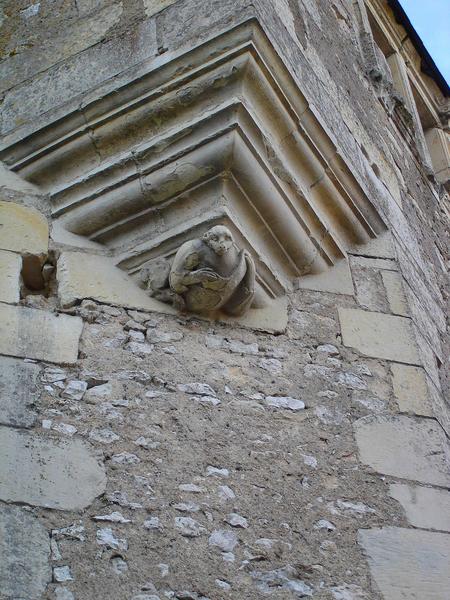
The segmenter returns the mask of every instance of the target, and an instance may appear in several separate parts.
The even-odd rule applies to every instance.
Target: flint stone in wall
[[[30,427],[35,421],[36,416],[31,406],[38,400],[39,396],[37,384],[38,377],[40,370],[36,364],[31,363],[27,363],[17,359],[6,357],[0,357],[0,424],[5,425],[10,425],[18,427]]]
[[[51,579],[51,569],[48,562],[50,551],[50,545],[48,532],[38,521],[34,515],[18,507],[12,506],[1,506],[0,511],[0,554],[1,558],[0,567],[1,597],[10,600],[20,599],[37,600],[41,598],[47,584]]]
[[[389,489],[390,495],[400,503],[404,509],[408,520],[410,524],[416,527],[450,532],[450,492],[446,490],[401,484],[392,484]]]
[[[20,502],[33,505],[64,510],[78,510],[87,506],[105,490],[106,482],[104,467],[100,464],[89,446],[76,438],[61,438],[3,427],[0,427],[0,489],[0,499],[7,502]]]
[[[413,364],[421,364],[410,319],[385,314],[354,309],[338,308],[344,345],[354,348],[365,356]]]
[[[17,303],[20,299],[20,276],[22,264],[21,255],[12,252],[0,250],[0,302]]]
[[[0,244],[0,249],[14,251],[22,254],[43,255],[47,254],[48,248],[48,239],[49,231],[47,219],[35,209],[27,207],[11,202],[6,202],[0,201],[0,227],[1,231]]]
[[[43,360],[56,363],[75,363],[78,355],[78,345],[83,325],[81,318],[67,315],[57,315],[39,310],[23,307],[6,305],[0,305],[0,354]]]
[[[363,463],[370,466],[377,472],[423,483],[450,487],[450,466],[447,459],[450,449],[443,430],[437,422],[429,419],[417,419],[406,416],[371,416],[362,418],[354,424],[360,458]]]
[[[359,541],[367,554],[372,575],[385,600],[447,600],[450,587],[450,535],[440,533],[392,527],[359,531]]]

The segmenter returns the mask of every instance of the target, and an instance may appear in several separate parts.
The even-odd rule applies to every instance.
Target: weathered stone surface
[[[0,466],[0,499],[7,502],[22,502],[28,504],[64,510],[77,510],[89,505],[94,499],[104,491],[106,483],[104,468],[98,461],[89,446],[76,438],[61,438],[8,428],[0,426],[0,451],[2,458]]]
[[[393,271],[383,270],[382,269],[381,274],[390,307],[392,313],[402,316],[409,316],[408,306],[403,288],[402,277],[400,274]]]
[[[165,8],[177,1],[175,0],[143,0],[145,12],[147,16],[151,16],[159,12]]]
[[[43,215],[33,208],[27,207],[11,202],[6,202],[0,201],[0,227],[1,231],[0,244],[0,249],[14,251],[23,254],[46,255],[48,250],[48,240],[49,230],[47,220]]]
[[[425,372],[422,368],[412,366],[393,363],[391,366],[394,392],[399,408],[401,412],[408,412],[424,416],[434,416],[430,404],[428,394],[428,389]]]
[[[0,554],[2,558],[0,562],[0,596],[6,600],[24,599],[29,600],[39,600],[47,585],[51,580],[51,569],[49,564],[50,542],[48,533],[33,514],[21,508],[13,506],[0,506]]]
[[[0,357],[0,424],[24,427],[30,427],[35,421],[36,416],[31,406],[36,403],[39,397],[39,391],[37,385],[40,368],[35,364],[26,362],[12,358],[6,357]]]
[[[420,359],[415,342],[410,320],[403,317],[394,316],[373,312],[369,312],[355,309],[339,308],[339,316],[344,344],[357,350],[363,354],[372,357],[414,364],[420,364]]]
[[[172,314],[176,311],[172,307],[149,297],[143,290],[138,287],[134,281],[112,263],[108,257],[77,252],[64,252],[58,261],[57,276],[59,286],[58,291],[60,303],[64,307],[71,306],[79,300],[89,298],[105,303],[128,307]]]
[[[210,313],[215,310],[222,310],[226,315],[241,316],[247,312],[253,302],[255,291],[255,263],[250,253],[237,247],[234,241],[232,232],[224,225],[216,225],[203,234],[202,238],[196,238],[187,241],[179,247],[171,265],[169,279],[171,295],[175,303],[184,310],[195,313]],[[168,293],[161,284],[153,293]],[[197,257],[194,264],[191,256]]]
[[[21,256],[12,252],[0,250],[0,302],[17,303],[20,299],[20,275],[22,264]]]
[[[78,317],[66,315],[57,315],[39,310],[23,307],[6,305],[0,305],[0,354],[44,360],[57,363],[75,363],[78,356],[78,344],[82,329],[82,320]]]
[[[253,329],[275,333],[283,332],[286,328],[288,321],[288,301],[287,297],[280,297],[270,301],[266,306],[256,309],[250,309],[245,315],[238,317],[224,316],[219,320],[225,323],[240,325]]]
[[[354,288],[350,269],[347,260],[341,260],[327,271],[322,273],[306,275],[297,279],[295,283],[296,288],[301,289],[306,289],[341,294],[354,295]]]
[[[450,538],[447,534],[390,527],[385,528],[359,531],[359,541],[367,554],[372,575],[385,600],[447,600],[450,586]]]
[[[361,461],[380,473],[430,484],[444,486],[450,486],[450,468],[445,456],[448,444],[443,431],[437,422],[430,420],[421,420],[405,416],[369,416],[361,419],[354,424],[359,452]]]
[[[396,259],[396,255],[392,238],[391,233],[387,231],[372,239],[365,244],[352,247],[351,254],[360,255],[368,257],[392,259]]]
[[[450,492],[446,490],[402,484],[391,484],[389,490],[392,497],[401,503],[405,511],[408,521],[412,526],[428,529],[432,529],[450,532]]]

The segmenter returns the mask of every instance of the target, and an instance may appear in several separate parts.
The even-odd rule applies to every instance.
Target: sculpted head
[[[203,236],[202,239],[217,255],[221,256],[225,254],[229,251],[233,244],[233,239],[232,235],[230,231],[227,227],[221,225],[217,225],[208,230]]]

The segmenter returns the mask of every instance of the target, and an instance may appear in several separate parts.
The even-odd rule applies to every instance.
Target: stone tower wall
[[[33,4],[7,2],[3,10],[1,46],[2,104],[0,195],[0,588],[0,600],[158,600],[284,599],[308,597],[326,600],[448,599],[450,546],[448,355],[446,265],[448,258],[448,197],[422,158],[417,143],[395,124],[389,109],[393,90],[371,77],[366,13],[362,3],[347,0],[313,1],[214,0],[44,1]],[[266,311],[240,319],[209,320],[180,313],[150,298],[136,283],[134,259],[151,237],[176,235],[162,226],[178,215],[168,208],[149,235],[145,218],[132,250],[124,206],[134,192],[119,186],[129,177],[128,152],[144,193],[184,194],[187,230],[201,215],[190,208],[205,193],[233,199],[230,180],[245,191],[261,220],[252,215],[240,230],[231,199],[227,214],[243,242],[273,257],[258,274],[275,298]],[[154,191],[144,161],[197,134],[191,147],[205,148],[220,135],[209,130],[218,102],[228,131],[243,131],[254,158],[255,183],[237,158],[220,177],[220,193],[208,184],[220,159],[208,149],[203,173],[187,170],[181,157]],[[313,198],[317,231],[291,228],[292,222],[263,203],[265,176],[283,198]],[[281,293],[287,270],[274,266],[284,241],[294,246],[298,236],[303,245],[286,263],[298,256],[297,275]],[[139,85],[141,97],[154,93],[161,106],[127,112]],[[322,170],[305,192],[294,175],[314,171],[319,163]],[[105,202],[103,213],[83,209],[97,197]],[[140,147],[153,138],[160,144],[154,150]]]

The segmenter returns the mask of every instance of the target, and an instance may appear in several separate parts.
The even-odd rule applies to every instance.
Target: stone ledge
[[[162,303],[150,297],[125,273],[114,265],[110,258],[105,256],[76,252],[63,252],[58,260],[57,269],[58,293],[60,304],[63,308],[71,307],[78,301],[89,298],[104,303],[135,309],[139,309],[170,314],[176,314],[175,310],[170,306]]]
[[[163,303],[148,296],[146,292],[137,286],[133,279],[113,264],[110,258],[99,255],[68,251],[62,253],[58,261],[57,275],[59,300],[62,307],[69,307],[81,300],[89,298],[104,303],[128,308],[173,315],[179,314],[171,305]],[[287,307],[288,301],[286,297],[272,299],[265,307],[258,309],[252,309],[246,314],[241,317],[220,317],[220,322],[276,333],[284,331],[287,325]],[[196,318],[208,320],[204,317],[199,316]]]
[[[0,304],[0,353],[5,355],[43,360],[56,363],[71,364],[77,361],[79,339],[81,335],[83,324],[81,318],[67,315],[60,315],[30,308]]]

